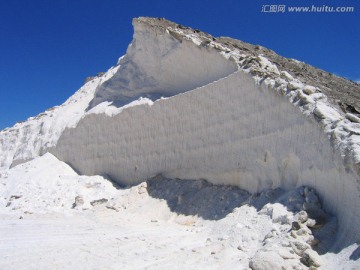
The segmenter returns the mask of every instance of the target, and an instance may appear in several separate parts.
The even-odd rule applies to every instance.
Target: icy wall
[[[104,101],[110,101],[119,106],[124,105],[142,96],[153,100],[162,96],[166,97],[181,93],[209,83],[232,73],[238,69],[235,61],[228,60],[215,50],[207,48],[206,46],[196,46],[192,40],[187,40],[168,30],[158,29],[143,23],[139,23],[134,19],[134,34],[133,39],[124,57],[119,60],[120,68],[112,79],[99,86],[89,109]]]
[[[304,115],[283,97],[271,91],[256,86],[253,79],[240,71],[223,79],[191,91],[166,99],[159,100],[149,105],[140,105],[128,108],[113,117],[102,114],[91,114],[80,121],[76,129],[66,129],[53,153],[81,173],[92,175],[107,175],[121,184],[134,184],[160,173],[172,178],[199,179],[203,178],[215,183],[222,183],[236,185],[253,192],[268,188],[282,187],[288,189],[301,185],[308,185],[317,189],[323,197],[325,204],[329,210],[337,214],[341,220],[344,240],[360,239],[359,230],[353,227],[360,219],[359,212],[354,209],[356,205],[360,205],[356,177],[345,169],[319,124]]]
[[[134,19],[134,39],[125,56],[120,60],[121,66],[114,76],[96,89],[95,97],[88,108],[88,112],[75,128],[65,130],[56,147],[51,150],[59,159],[67,162],[80,173],[105,175],[122,184],[135,184],[160,173],[169,178],[206,179],[214,183],[237,185],[252,192],[279,187],[290,189],[304,184],[316,188],[321,195],[328,210],[339,217],[341,231],[339,243],[344,244],[360,241],[360,231],[356,226],[360,220],[360,215],[356,208],[360,203],[358,177],[354,165],[358,159],[356,122],[358,118],[352,114],[342,115],[328,103],[325,95],[316,87],[306,85],[285,71],[280,71],[277,66],[261,55],[256,56],[244,54],[236,50],[230,50],[210,37],[197,34],[190,29],[171,25],[167,27],[158,26],[169,22],[153,19]]]
[[[265,49],[254,48],[238,41],[230,44],[227,38],[216,39],[207,34],[166,21],[150,18],[134,19],[134,38],[125,56],[120,59],[118,66],[110,70],[102,77],[89,82],[63,104],[27,121],[0,132],[0,171],[50,151],[63,161],[67,162],[80,173],[91,175],[100,174],[105,175],[123,184],[134,184],[160,173],[169,178],[206,179],[214,183],[237,185],[252,192],[279,187],[289,189],[302,185],[314,187],[321,195],[327,209],[339,217],[340,226],[339,244],[360,242],[360,214],[357,208],[360,204],[359,170],[360,166],[360,112],[343,112],[328,102],[328,98],[321,89],[322,85],[309,85],[292,76],[287,70],[281,70],[290,60],[284,59],[276,65],[257,51],[267,53]],[[297,61],[291,59],[292,65],[302,67]]]

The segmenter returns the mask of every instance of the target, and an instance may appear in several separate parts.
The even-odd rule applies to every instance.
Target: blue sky
[[[341,76],[360,81],[360,4],[358,0],[210,0],[203,1],[190,0],[133,0],[129,1],[113,0],[0,0],[0,88],[1,94],[0,117],[0,129],[11,126],[17,121],[22,121],[64,101],[82,85],[86,77],[108,69],[116,63],[118,58],[125,53],[126,49],[132,38],[133,31],[131,23],[132,18],[142,16],[163,17],[181,24],[202,30],[216,36],[229,36],[251,43],[265,46],[284,56],[297,59]],[[291,6],[352,6],[356,10],[352,13],[289,13],[261,12],[263,5],[280,5]]]

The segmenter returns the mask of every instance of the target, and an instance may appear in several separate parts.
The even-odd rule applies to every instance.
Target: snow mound
[[[60,138],[57,147],[51,150],[59,159],[65,161],[82,174],[91,175],[106,175],[112,180],[125,185],[137,184],[160,173],[169,178],[198,179],[206,179],[212,183],[235,185],[252,192],[279,187],[290,189],[303,185],[307,185],[318,190],[328,211],[338,216],[343,230],[353,233],[339,235],[339,243],[350,242],[360,236],[354,222],[359,216],[353,207],[360,204],[357,192],[357,179],[355,174],[346,169],[340,156],[334,150],[333,146],[316,121],[303,115],[300,111],[280,95],[264,87],[257,86],[249,75],[239,71],[208,85],[165,99],[156,101],[150,106],[146,104],[128,108],[111,117],[105,114],[91,114],[82,119],[75,129],[67,129]]]
[[[119,64],[104,75],[88,82],[64,104],[6,130],[0,132],[0,165],[3,197],[2,202],[6,211],[30,211],[40,212],[44,209],[60,209],[64,206],[71,211],[96,208],[100,205],[121,212],[120,205],[135,209],[146,216],[146,210],[136,202],[147,202],[156,206],[158,197],[163,199],[158,215],[169,218],[173,210],[180,213],[176,219],[189,214],[201,217],[207,221],[221,217],[218,224],[232,216],[232,204],[223,214],[218,207],[213,213],[203,205],[194,208],[182,203],[199,193],[178,194],[163,190],[161,186],[144,181],[159,174],[172,179],[205,179],[216,185],[232,185],[256,194],[268,189],[298,192],[301,196],[291,197],[302,206],[296,210],[287,209],[289,205],[280,201],[252,208],[247,212],[258,224],[260,230],[247,236],[256,241],[273,224],[284,229],[289,228],[291,219],[298,218],[291,226],[293,238],[303,240],[287,243],[283,253],[274,252],[282,241],[262,241],[263,249],[256,249],[256,253],[247,253],[242,257],[253,268],[293,267],[301,269],[303,264],[313,268],[324,262],[307,246],[314,244],[315,239],[306,238],[313,232],[306,229],[324,221],[323,211],[318,210],[321,202],[329,216],[336,216],[317,237],[324,238],[318,252],[327,252],[331,262],[331,252],[338,253],[349,261],[355,261],[360,257],[357,245],[360,241],[359,185],[360,163],[360,110],[358,104],[360,89],[357,85],[294,60],[282,58],[269,50],[227,38],[215,38],[203,32],[172,23],[163,19],[139,18],[134,20],[134,37],[124,57],[120,58]],[[124,196],[111,197],[115,190],[107,186],[103,177],[78,176],[73,170],[84,175],[101,175],[120,184],[134,187],[122,191]],[[54,183],[67,183],[52,194],[60,200],[54,201],[47,190],[52,190]],[[233,203],[241,203],[247,195],[230,192]],[[233,258],[234,250],[226,250],[220,254]],[[263,226],[257,212],[270,222]],[[337,230],[335,242],[323,236],[331,235]],[[313,215],[305,225],[300,220],[306,219],[306,215]],[[48,182],[46,170],[56,180]],[[266,239],[270,239],[277,234],[275,229]],[[312,189],[319,191],[319,198],[313,194]],[[310,190],[305,189],[298,191],[301,186],[309,186]],[[219,239],[215,253],[221,250]],[[278,258],[274,264],[270,261],[271,257]],[[205,185],[205,193],[213,188]],[[31,198],[24,194],[40,194]],[[92,181],[99,187],[92,190]],[[192,224],[186,217],[183,223]],[[200,246],[201,252],[210,250]],[[242,244],[237,250],[247,249]],[[220,197],[223,191],[215,189]],[[33,163],[23,163],[34,158]],[[231,259],[228,267],[234,267]]]
[[[58,160],[51,154],[48,153],[43,156],[17,166],[0,176],[1,212],[4,213],[15,212],[21,214],[36,214],[56,212],[69,212],[75,205],[75,198],[81,198],[82,202],[78,208],[81,209],[91,208],[93,204],[102,199],[110,200],[117,190],[109,181],[99,176],[80,176],[66,164]]]
[[[325,239],[334,239],[337,227],[332,232],[327,229],[333,218],[324,211],[314,190],[305,186],[286,192],[280,189],[270,189],[260,193],[251,194],[234,186],[214,185],[204,180],[169,179],[159,175],[133,187],[115,189],[99,177],[89,177],[77,176],[73,170],[49,154],[44,156],[10,170],[9,174],[5,179],[6,187],[1,194],[19,194],[10,196],[11,207],[1,206],[1,211],[7,214],[7,219],[0,219],[0,226],[3,232],[11,231],[0,236],[1,243],[8,248],[0,250],[3,259],[0,263],[1,268],[6,268],[10,265],[20,270],[32,263],[38,267],[45,268],[50,264],[71,269],[78,268],[78,262],[87,268],[98,267],[107,267],[113,269],[128,266],[136,256],[137,263],[134,269],[142,269],[150,264],[152,269],[157,269],[161,266],[179,264],[179,269],[191,269],[195,266],[205,268],[231,267],[260,269],[266,265],[273,267],[300,269],[308,269],[308,266],[315,265],[330,269],[329,263],[318,249],[328,249],[331,245]],[[79,191],[84,195],[84,200],[94,202],[86,207],[71,207],[72,200]],[[58,194],[62,194],[62,207],[53,204]],[[41,250],[46,248],[47,252],[40,261]],[[25,183],[26,188],[21,187],[20,183]],[[49,170],[49,174],[44,174],[44,170]],[[40,185],[42,190],[36,190]],[[71,181],[64,180],[72,177]],[[91,192],[83,190],[96,190]]]

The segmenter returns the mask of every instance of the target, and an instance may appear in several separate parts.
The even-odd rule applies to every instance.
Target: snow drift
[[[358,210],[360,203],[359,169],[360,157],[360,115],[355,104],[350,102],[343,111],[334,101],[339,81],[359,92],[359,86],[335,78],[334,90],[311,74],[304,77],[297,70],[310,70],[314,69],[296,60],[284,59],[261,47],[246,44],[226,38],[216,39],[205,33],[175,24],[162,19],[138,18],[133,21],[135,31],[133,40],[124,57],[120,58],[117,66],[109,71],[102,77],[89,82],[63,105],[39,117],[17,125],[0,133],[1,168],[5,169],[50,151],[60,160],[66,162],[78,173],[88,175],[102,175],[124,185],[133,185],[160,174],[167,178],[205,179],[215,184],[235,185],[251,192],[280,187],[288,190],[304,185],[315,188],[319,193],[327,211],[338,216],[339,221],[339,231],[336,248],[341,248],[360,241],[360,214]]]
[[[152,99],[119,111],[110,115],[98,110],[85,116],[75,128],[65,130],[56,147],[51,150],[58,158],[66,162],[82,174],[107,176],[121,184],[132,185],[159,174],[170,178],[205,179],[213,183],[235,185],[252,192],[279,187],[290,189],[303,185],[314,187],[321,195],[328,211],[339,215],[341,234],[338,240],[341,245],[360,240],[360,231],[356,225],[360,220],[360,215],[356,208],[360,205],[358,176],[352,166],[352,161],[341,159],[344,150],[341,143],[330,139],[320,126],[326,129],[346,118],[335,109],[329,106],[324,95],[313,86],[305,85],[286,72],[282,72],[262,55],[257,58],[261,71],[272,75],[266,82],[263,73],[260,81],[256,75],[253,79],[243,67],[234,73],[234,61],[224,59],[217,60],[221,55],[218,48],[208,46],[202,47],[203,42],[190,35],[185,36],[169,29],[150,26],[145,20],[137,19],[134,23],[135,32],[133,41],[125,57],[119,62],[123,65],[112,78],[98,88],[90,108],[104,101],[114,101],[113,106],[136,100],[140,97],[148,97]],[[347,119],[343,126],[352,124]],[[234,54],[226,57],[234,60]],[[155,100],[163,96],[170,98]],[[288,81],[281,79],[282,74]],[[289,96],[291,102],[283,96]]]

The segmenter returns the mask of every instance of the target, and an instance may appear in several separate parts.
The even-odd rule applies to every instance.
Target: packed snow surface
[[[3,195],[1,203],[0,265],[1,269],[48,269],[48,267],[66,269],[166,269],[170,267],[176,269],[215,269],[224,268],[249,269],[249,265],[254,269],[282,269],[308,269],[307,264],[320,264],[323,269],[330,269],[334,266],[330,256],[320,255],[312,249],[316,246],[320,254],[331,246],[327,241],[336,235],[336,218],[325,213],[314,190],[302,187],[286,192],[281,189],[270,189],[261,193],[251,194],[234,186],[214,185],[204,180],[174,180],[159,176],[128,188],[119,188],[98,175],[90,177],[77,175],[70,167],[50,154],[47,154],[9,170],[7,174],[0,177],[0,191]],[[356,254],[353,247],[340,255],[349,256]],[[309,253],[315,262],[305,261]],[[349,261],[346,266],[356,266],[355,261]]]

